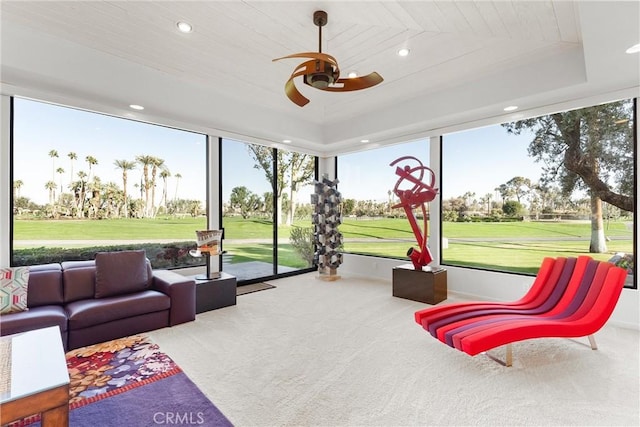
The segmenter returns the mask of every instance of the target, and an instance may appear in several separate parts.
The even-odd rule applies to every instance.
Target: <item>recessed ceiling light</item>
[[[404,57],[408,56],[408,55],[410,51],[408,48],[402,48],[398,50],[397,53],[398,56]]]
[[[368,143],[371,141],[368,139],[363,139],[359,142],[364,143]]]
[[[176,24],[179,30],[180,31],[184,33],[188,33],[192,32],[193,28],[191,24],[188,23],[183,21],[180,21]]]
[[[144,110],[144,107],[140,105],[134,104],[129,105],[130,108],[136,110]]]
[[[282,140],[282,142],[287,144],[293,142],[289,139],[286,139]]]
[[[510,106],[508,106],[503,109],[506,112],[514,111],[518,109],[518,106],[512,105]]]
[[[348,77],[351,78],[356,78],[358,75],[356,71],[352,71],[348,73]]]
[[[632,46],[626,50],[626,53],[631,54],[640,52],[640,43],[639,43]]]

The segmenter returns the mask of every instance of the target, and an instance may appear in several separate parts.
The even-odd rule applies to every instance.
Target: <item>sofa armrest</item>
[[[179,324],[195,320],[196,310],[196,297],[195,280],[181,275],[168,270],[153,270],[153,275],[152,288],[161,292],[169,296],[171,300],[169,326],[173,326]]]

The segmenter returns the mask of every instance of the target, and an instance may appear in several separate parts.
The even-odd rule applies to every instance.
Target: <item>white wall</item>
[[[534,278],[530,276],[494,272],[465,268],[445,266],[447,270],[447,285],[448,291],[476,300],[501,301],[510,301],[518,299],[527,292],[533,282]],[[393,268],[411,262],[349,254],[344,254],[344,261],[339,270],[340,275],[345,278],[351,276],[376,278],[387,280],[391,285]],[[619,301],[609,322],[614,325],[629,328],[640,329],[640,292],[633,289],[624,289]]]

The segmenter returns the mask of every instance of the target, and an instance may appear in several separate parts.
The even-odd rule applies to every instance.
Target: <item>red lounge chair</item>
[[[560,258],[554,261],[545,259],[530,291],[520,300],[509,303],[486,303],[478,302],[454,304],[435,307],[417,312],[415,320],[441,341],[472,356],[503,345],[507,345],[507,366],[511,366],[512,360],[511,343],[528,339],[547,337],[577,337],[588,336],[593,350],[597,349],[593,336],[608,320],[620,296],[626,277],[626,270],[605,262],[595,261],[588,257],[580,257],[576,260]]]

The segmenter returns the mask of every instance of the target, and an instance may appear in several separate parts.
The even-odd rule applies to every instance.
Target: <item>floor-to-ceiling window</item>
[[[235,275],[240,282],[248,282],[311,267],[311,237],[310,188],[315,177],[316,164],[313,156],[223,138],[221,142],[222,222],[225,233],[223,263],[223,270]]]
[[[402,207],[394,207],[400,201],[393,190],[397,189],[404,190],[413,188],[414,184],[398,175],[395,169],[407,167],[415,171],[415,176],[431,183],[431,177],[427,169],[429,165],[429,141],[425,139],[417,141],[379,148],[375,148],[350,154],[339,156],[337,165],[339,181],[338,187],[343,199],[342,209],[343,223],[338,227],[344,238],[344,252],[407,259],[407,250],[417,245],[417,241],[412,230],[407,213]],[[413,209],[410,214],[415,219],[419,229],[424,233],[424,217],[421,209]],[[393,161],[405,158],[392,165]]]
[[[205,229],[207,222],[206,212],[207,150],[205,135],[39,102],[16,98],[13,102],[12,163],[13,196],[12,201],[12,265],[26,265],[69,260],[92,259],[97,251],[131,249],[144,249],[154,268],[177,268],[204,264],[203,258],[193,258],[188,251],[195,248],[195,230]]]
[[[635,222],[636,138],[633,100],[624,100],[525,120],[445,135],[442,144],[442,233],[443,239],[442,264],[512,272],[535,274],[544,257],[588,255],[601,260],[610,260],[630,270],[629,286],[634,286],[632,278],[635,268]]]

